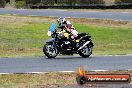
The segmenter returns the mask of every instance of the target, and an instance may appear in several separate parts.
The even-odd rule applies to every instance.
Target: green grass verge
[[[82,32],[89,32],[92,37],[95,47],[94,45],[94,54],[99,55],[114,55],[118,54],[121,55],[130,54],[132,53],[131,48],[132,50],[132,37],[131,35],[132,31],[131,29],[123,28],[117,28],[107,27],[103,27],[88,25],[76,24],[78,25],[75,25],[77,29],[81,29],[77,31]],[[82,29],[84,30],[81,30]]]
[[[34,56],[44,56],[42,50],[43,45],[45,40],[49,38],[51,38],[47,36],[47,32],[50,26],[51,22],[53,22],[57,19],[56,18],[42,17],[20,16],[15,16],[5,15],[1,15],[0,18],[0,57],[7,57]],[[132,54],[132,35],[131,37],[132,31],[132,27],[129,25],[132,23],[122,22],[113,22],[117,24],[112,24],[112,22],[113,21],[108,22],[108,24],[106,20],[104,21],[97,20],[91,19],[70,19],[73,23],[75,27],[78,31],[79,33],[83,32],[90,33],[90,34],[92,37],[93,42],[95,46],[94,45],[93,54],[96,55],[113,55],[120,54],[118,55]]]

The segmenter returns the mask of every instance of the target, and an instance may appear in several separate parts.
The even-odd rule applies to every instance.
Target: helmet
[[[66,24],[67,28],[73,28],[73,26],[70,21],[66,21]]]
[[[66,21],[67,25],[72,25],[70,21]]]
[[[62,24],[65,20],[66,19],[61,17],[57,19],[57,22]]]

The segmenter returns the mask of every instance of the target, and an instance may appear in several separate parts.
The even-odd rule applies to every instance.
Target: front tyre
[[[51,46],[53,45],[49,44],[45,44],[43,48],[43,51],[45,55],[49,58],[54,58],[58,55],[58,51],[57,48]]]
[[[88,46],[86,46],[82,49],[78,51],[79,55],[83,57],[89,57],[92,53],[92,47],[91,47],[87,45]]]

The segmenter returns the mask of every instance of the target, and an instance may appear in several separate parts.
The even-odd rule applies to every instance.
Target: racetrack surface
[[[19,9],[0,9],[0,14],[11,14],[24,15],[28,15],[43,16],[47,16],[62,17],[66,17],[81,18],[90,18],[103,19],[118,20],[128,21],[132,21],[132,13],[120,12],[101,12],[97,11],[91,12],[93,11],[89,12],[91,11],[80,11],[82,12],[75,10],[76,11],[71,10],[73,11],[65,10],[57,10],[45,9],[41,10],[43,9],[39,10],[40,9],[35,10]]]
[[[59,56],[54,59],[47,59],[46,57],[28,58],[1,58],[0,61],[0,73],[18,73],[35,72],[47,72],[64,71],[76,71],[79,66],[84,66],[88,68],[85,70],[132,70],[132,56],[92,56],[89,58],[83,58],[79,56]]]

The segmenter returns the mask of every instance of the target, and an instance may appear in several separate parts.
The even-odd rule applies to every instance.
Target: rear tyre
[[[49,44],[45,44],[43,48],[43,51],[45,55],[49,58],[54,58],[58,55],[58,51],[57,48],[51,46],[53,45]]]

